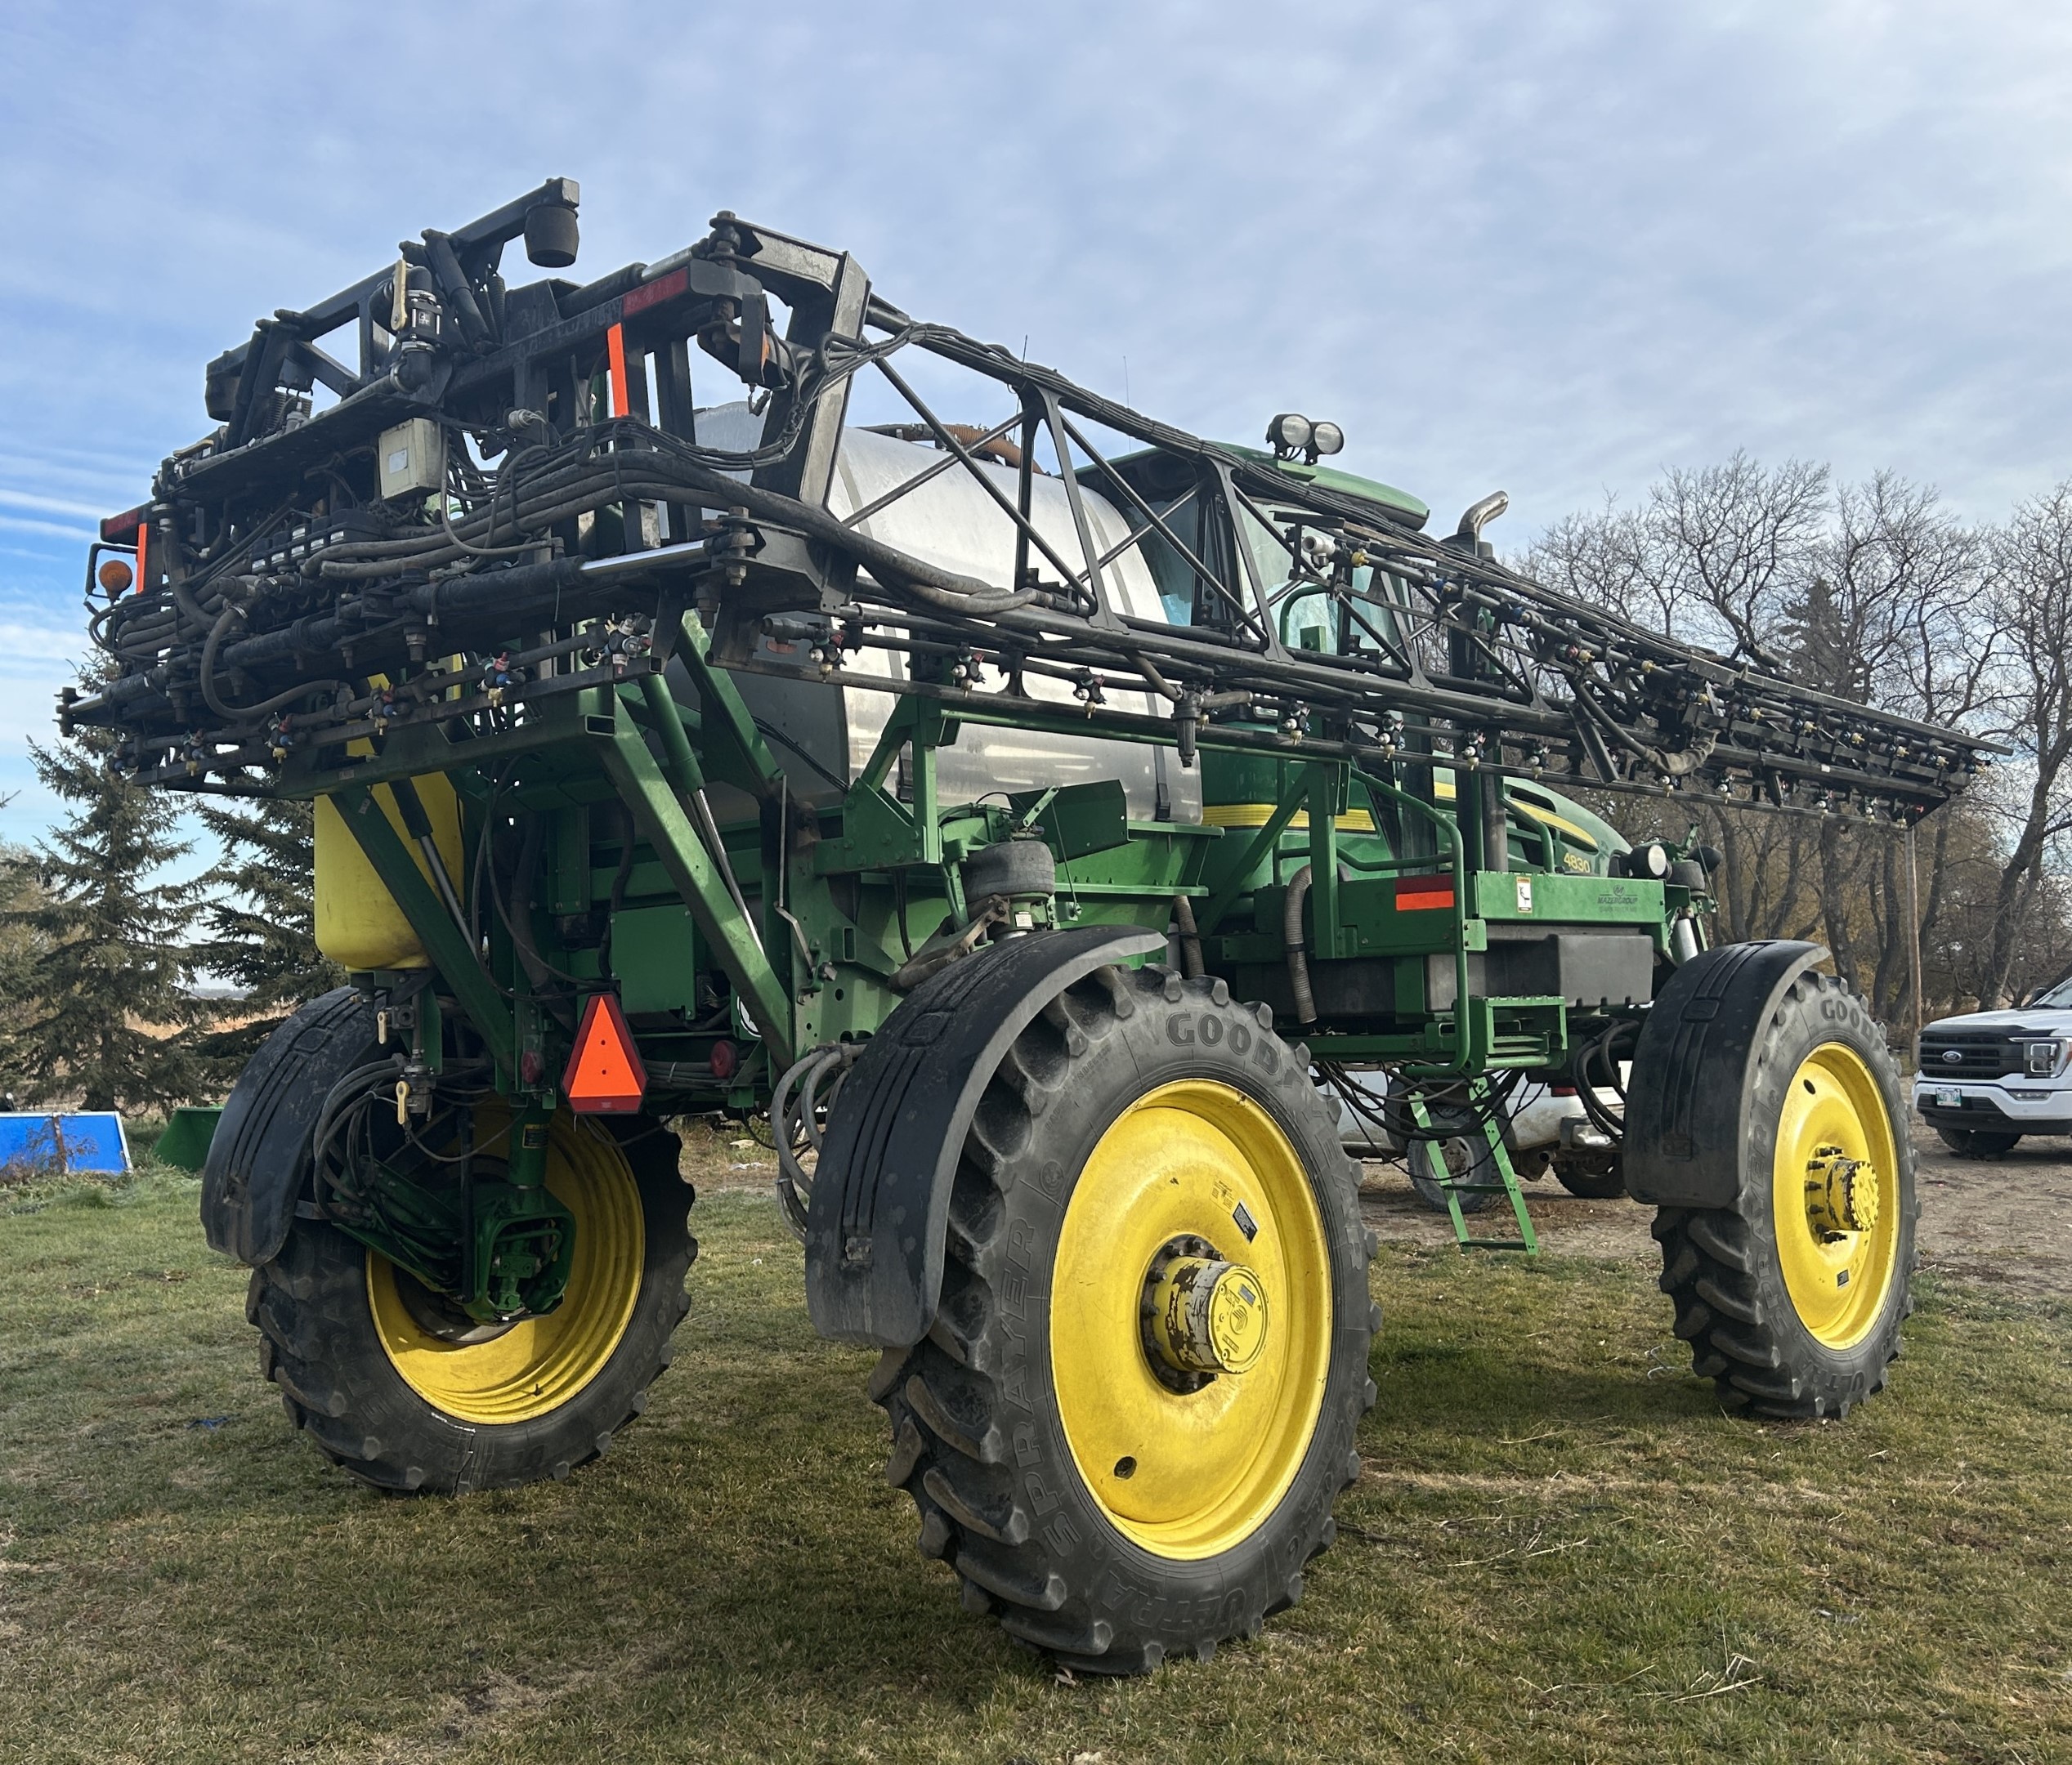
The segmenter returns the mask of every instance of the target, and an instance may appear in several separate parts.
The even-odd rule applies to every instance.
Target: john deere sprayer
[[[1916,1208],[1898,1076],[1878,1029],[1805,943],[1704,946],[1714,854],[1687,843],[1628,844],[1561,792],[1623,793],[1909,823],[1947,798],[1980,762],[1966,739],[1747,671],[1521,579],[1479,539],[1496,498],[1435,538],[1416,498],[1331,468],[1335,428],[1283,414],[1261,450],[1197,440],[881,298],[855,259],[723,213],[691,247],[589,280],[504,278],[512,242],[549,273],[575,260],[577,187],[557,179],[302,311],[279,311],[206,368],[207,436],[165,460],[143,505],[108,522],[87,568],[101,677],[62,711],[142,785],[315,802],[318,939],[352,980],[290,1019],[239,1078],[209,1152],[202,1208],[210,1242],[248,1262],[263,1370],[320,1450],[378,1487],[452,1492],[566,1476],[606,1448],[669,1361],[693,1255],[673,1117],[767,1111],[817,1329],[884,1351],[868,1391],[889,1416],[889,1469],[972,1610],[1076,1668],[1127,1673],[1249,1633],[1297,1598],[1357,1458],[1376,1313],[1341,1097],[1398,1146],[1466,1137],[1530,1249],[1504,1128],[1517,1084],[1575,1086],[1604,1174],[1655,1209],[1676,1330],[1726,1402],[1775,1417],[1838,1416],[1881,1386],[1907,1309]],[[857,425],[851,398],[864,384],[898,422]]]

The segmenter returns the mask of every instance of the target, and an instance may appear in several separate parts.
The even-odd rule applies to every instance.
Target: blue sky
[[[1640,494],[1662,468],[1750,452],[1825,460],[1848,476],[1890,466],[1984,520],[2072,473],[2065,340],[2072,230],[2072,12],[2044,3],[1485,3],[787,6],[188,4],[170,8],[12,0],[0,25],[0,149],[8,215],[0,259],[0,838],[34,838],[50,815],[25,758],[78,648],[81,555],[93,517],[138,501],[157,458],[202,432],[201,365],[276,306],[304,305],[385,261],[400,237],[468,219],[553,174],[582,181],[584,274],[678,248],[721,206],[857,253],[886,297],[1121,393],[1185,427],[1251,442],[1278,409],[1336,418],[1350,437],[1345,464],[1416,490],[1445,519],[1492,486],[1510,490],[1509,547],[1573,508]]]

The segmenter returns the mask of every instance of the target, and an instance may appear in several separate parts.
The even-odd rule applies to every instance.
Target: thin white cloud
[[[106,512],[97,506],[37,493],[19,491],[0,488],[0,505],[35,509],[48,512],[63,513],[98,518]]]
[[[29,664],[54,662],[69,664],[74,662],[86,646],[83,632],[76,623],[45,623],[0,618],[0,672],[13,672]]]
[[[91,541],[99,537],[97,529],[80,525],[60,524],[30,518],[0,515],[0,530],[44,534],[83,542]]]

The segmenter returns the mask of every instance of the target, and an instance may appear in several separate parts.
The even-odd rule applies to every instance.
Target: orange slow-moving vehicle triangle
[[[580,1113],[631,1113],[638,1110],[647,1084],[646,1070],[616,998],[601,993],[590,998],[576,1036],[575,1049],[563,1078],[562,1089],[571,1109]]]

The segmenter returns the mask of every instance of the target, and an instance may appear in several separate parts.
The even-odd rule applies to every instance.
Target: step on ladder
[[[1475,1079],[1470,1085],[1470,1106],[1480,1117],[1479,1136],[1487,1145],[1501,1180],[1497,1182],[1465,1182],[1454,1177],[1438,1151],[1439,1142],[1432,1142],[1433,1155],[1428,1165],[1433,1178],[1444,1195],[1459,1248],[1519,1251],[1536,1256],[1540,1248],[1520,1186],[1503,1142],[1502,1124],[1491,1097],[1486,1079]],[[1519,1233],[1517,1238],[1479,1237],[1470,1234],[1459,1200],[1461,1195],[1504,1195],[1508,1200]],[[1412,1117],[1421,1131],[1431,1132],[1431,1120],[1421,1094],[1410,1099]],[[1473,1141],[1478,1134],[1472,1131],[1458,1137]]]

